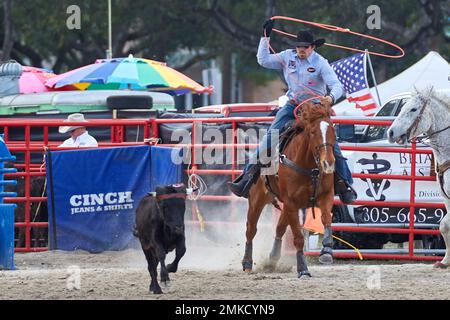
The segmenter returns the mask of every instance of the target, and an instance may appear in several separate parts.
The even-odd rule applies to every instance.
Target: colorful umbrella
[[[153,90],[165,92],[178,95],[190,92],[201,93],[212,93],[212,87],[205,88],[193,80],[181,73],[169,67],[164,63],[156,61],[134,57],[131,55],[127,58],[99,59],[94,63],[59,75],[46,81],[46,86],[55,89],[69,85],[73,85],[81,90],[96,90],[119,89],[142,90]]]
[[[49,91],[49,88],[45,86],[45,82],[51,78],[57,76],[55,74],[51,73],[47,70],[33,67],[23,66],[22,69],[22,74],[19,79],[19,89],[21,94],[36,93],[45,92]]]

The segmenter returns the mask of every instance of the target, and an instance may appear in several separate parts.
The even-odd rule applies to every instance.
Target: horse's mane
[[[299,119],[295,125],[303,130],[308,124],[318,120],[325,119],[329,120],[331,116],[330,109],[319,104],[306,103],[303,107],[301,111],[301,115]]]
[[[449,110],[450,110],[450,96],[447,95],[443,93],[439,92],[433,91],[433,95],[432,95],[436,100],[442,104]]]

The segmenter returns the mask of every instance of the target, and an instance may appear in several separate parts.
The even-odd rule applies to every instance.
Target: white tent
[[[432,51],[412,66],[396,76],[378,85],[378,90],[382,104],[385,104],[389,98],[396,94],[413,90],[414,86],[419,90],[431,85],[436,89],[441,89],[450,88],[450,64],[441,56],[436,52]],[[348,115],[363,116],[362,110],[356,108],[354,103],[349,103],[347,99],[332,107],[338,115]],[[374,99],[378,104],[378,99],[375,88],[371,88],[371,92]]]

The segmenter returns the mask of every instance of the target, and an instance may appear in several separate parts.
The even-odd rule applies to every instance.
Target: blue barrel
[[[14,168],[4,168],[4,161],[14,161],[16,157],[11,155],[3,139],[3,135],[0,135],[0,270],[15,270],[14,261],[14,211],[16,207],[16,204],[3,204],[3,197],[14,197],[18,194],[14,192],[4,192],[4,186],[11,185],[15,185],[17,182],[13,180],[4,180],[4,173],[12,173],[18,171]]]
[[[0,207],[0,270],[15,270],[14,261],[14,210],[16,206],[15,204],[1,204]]]

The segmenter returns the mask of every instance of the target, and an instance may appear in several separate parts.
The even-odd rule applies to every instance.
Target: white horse
[[[450,128],[450,97],[436,92],[431,88],[420,92],[416,90],[411,99],[408,103],[404,105],[400,113],[389,129],[388,134],[389,142],[393,143],[404,144],[421,135],[421,140],[427,139],[427,144],[431,145],[436,161],[436,170],[442,196],[443,196],[447,213],[440,223],[440,231],[446,244],[446,252],[442,261],[436,263],[434,267],[445,268],[450,265],[450,169]]]

